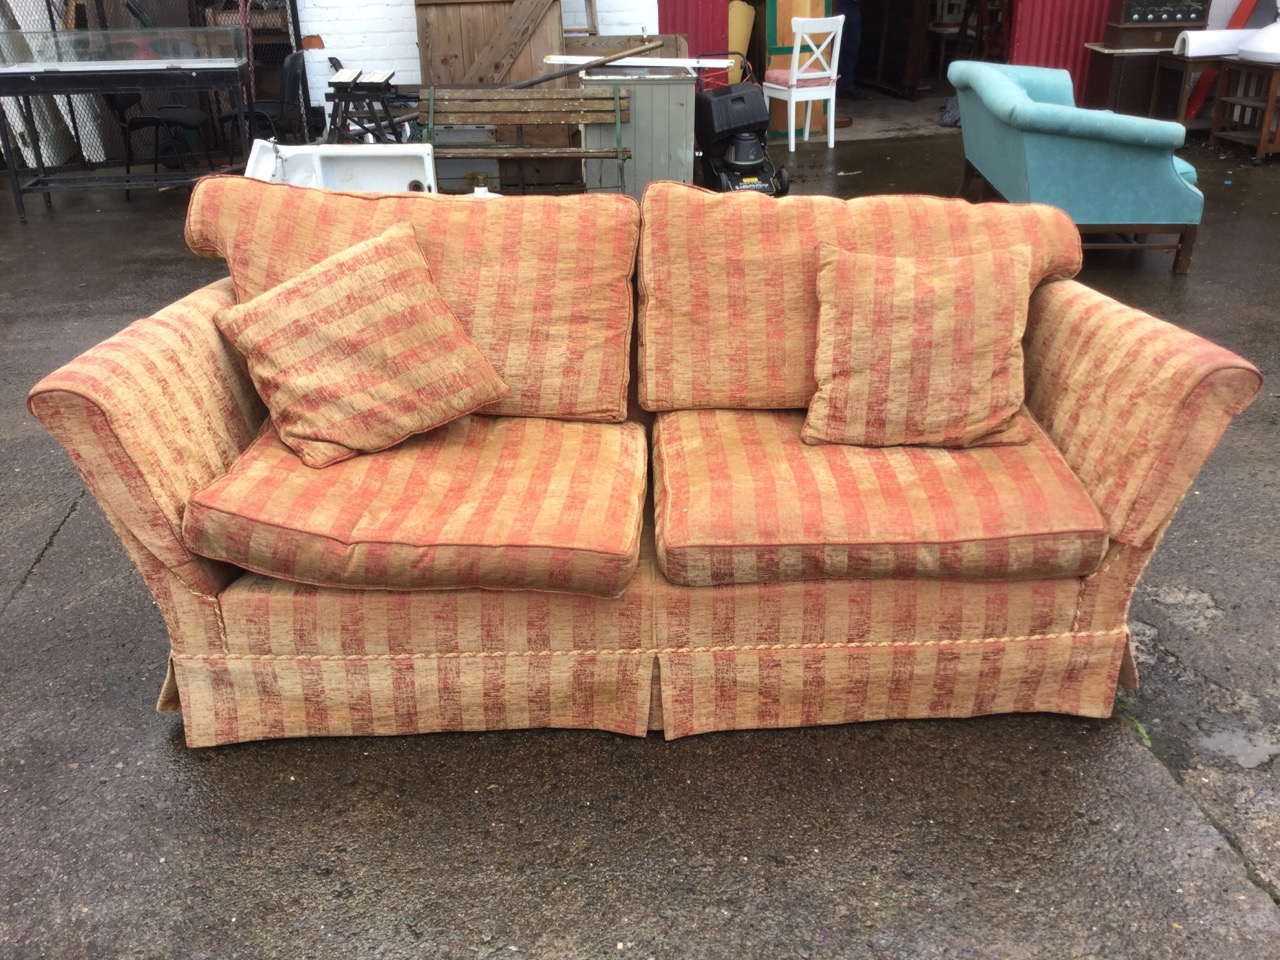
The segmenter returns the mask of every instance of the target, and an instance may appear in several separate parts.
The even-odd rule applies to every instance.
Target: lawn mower
[[[720,84],[700,73],[695,102],[695,137],[701,158],[702,184],[709,189],[720,192],[751,191],[779,197],[785,196],[790,188],[787,169],[778,167],[769,159],[765,146],[770,120],[768,105],[761,89],[756,83],[749,63],[743,58],[744,82]],[[742,57],[735,53],[705,55]]]

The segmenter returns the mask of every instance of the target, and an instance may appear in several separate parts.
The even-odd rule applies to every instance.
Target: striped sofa
[[[277,737],[563,727],[676,737],[717,730],[1030,711],[1107,716],[1118,683],[1133,679],[1125,612],[1138,579],[1182,497],[1229,422],[1258,392],[1259,373],[1234,354],[1075,283],[1080,241],[1069,219],[1051,208],[912,197],[825,198],[718,195],[675,184],[653,184],[640,205],[620,196],[470,200],[432,196],[343,194],[213,176],[196,186],[187,220],[187,241],[198,254],[226,258],[232,275],[138,321],[41,381],[28,404],[68,451],[159,604],[172,642],[160,710],[181,710],[191,747]],[[392,449],[313,471],[281,451],[241,361],[212,323],[214,313],[402,220],[412,220],[439,291],[511,389],[507,399]],[[815,382],[817,243],[902,256],[939,257],[1018,245],[1030,247],[1037,275],[1024,344],[1029,443],[967,450],[805,445],[798,435]]]

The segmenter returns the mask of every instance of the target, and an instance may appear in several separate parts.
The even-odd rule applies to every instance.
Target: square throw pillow
[[[820,309],[815,367],[818,389],[811,399],[802,432],[804,442],[881,446],[913,445],[963,447],[1025,442],[1029,435],[1017,415],[1024,395],[1022,344],[1031,290],[1031,251],[1021,246],[952,258],[894,258],[846,251],[822,244],[818,282]]]
[[[321,467],[389,447],[508,396],[508,388],[463,329],[435,287],[411,225],[406,223],[340,252],[244,304],[221,310],[214,323],[247,360],[249,372],[280,436],[308,467]]]

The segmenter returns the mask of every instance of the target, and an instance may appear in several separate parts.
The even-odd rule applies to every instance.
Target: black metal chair
[[[281,143],[294,142],[289,138],[294,137],[299,142],[305,141],[301,104],[302,77],[304,64],[304,55],[302,51],[296,51],[286,56],[281,66],[279,98],[256,100],[245,115],[255,137],[259,134],[271,137]],[[219,125],[235,125],[238,116],[233,112],[220,114]],[[228,138],[228,150],[232,141]]]
[[[142,97],[140,93],[102,94],[121,129],[126,148],[126,175],[130,174],[134,158],[133,136],[138,130],[152,129],[152,154],[153,172],[158,172],[162,162],[167,168],[185,169],[185,158],[188,153],[180,131],[184,131],[199,138],[210,171],[215,170],[208,144],[203,131],[210,121],[209,115],[202,110],[173,104],[160,105],[151,113],[141,112],[140,104]],[[126,188],[126,198],[131,199],[130,190]],[[136,107],[140,112],[129,114]]]

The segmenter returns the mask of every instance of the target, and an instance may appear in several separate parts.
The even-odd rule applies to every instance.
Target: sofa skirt
[[[175,640],[161,709],[182,709],[188,745],[201,746],[286,737],[547,728],[594,729],[638,736],[660,729],[668,739],[720,730],[817,725],[900,718],[956,718],[1006,712],[1052,712],[1102,718],[1110,714],[1128,637],[1124,622],[1078,630],[1085,579],[991,582],[908,580],[832,581],[689,588],[667,583],[646,543],[639,571],[623,597],[610,599],[564,594],[475,590],[407,593],[324,589],[245,574],[219,595],[221,637],[195,650]]]

